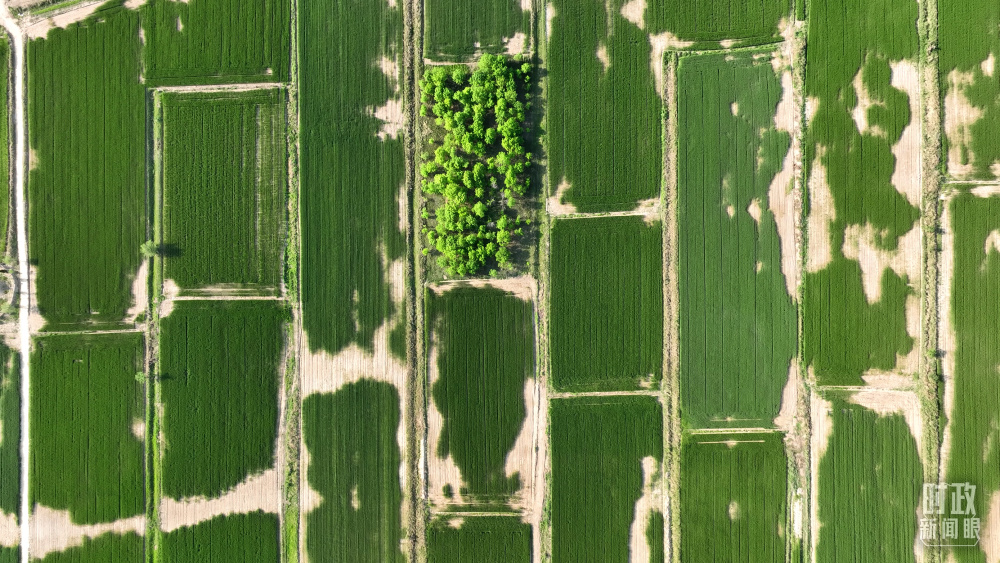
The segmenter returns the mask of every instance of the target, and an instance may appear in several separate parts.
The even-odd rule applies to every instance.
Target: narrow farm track
[[[19,335],[21,358],[21,423],[20,446],[21,467],[20,484],[21,502],[20,509],[21,563],[28,563],[30,540],[28,518],[30,509],[28,495],[29,425],[29,400],[30,381],[29,372],[30,334],[29,323],[30,275],[27,252],[25,185],[26,139],[24,89],[24,39],[22,31],[10,13],[7,3],[0,5],[0,19],[5,30],[9,33],[13,46],[14,70],[14,118],[15,156],[14,183],[19,281]]]

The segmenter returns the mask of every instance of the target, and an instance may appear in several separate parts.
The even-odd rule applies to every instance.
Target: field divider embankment
[[[276,82],[263,82],[259,83],[214,84],[173,86],[158,86],[149,89],[159,93],[217,93],[240,92],[283,89],[288,87],[288,83]]]
[[[14,184],[19,282],[19,336],[21,360],[20,388],[21,406],[20,465],[20,539],[21,551],[20,556],[22,563],[28,563],[30,547],[28,469],[30,457],[29,440],[30,346],[30,327],[29,323],[30,301],[30,274],[27,251],[25,181],[26,145],[24,87],[24,35],[16,20],[12,16],[5,2],[0,9],[0,21],[11,37],[14,63],[14,137],[15,141],[14,172]]]
[[[684,433],[692,436],[705,435],[722,435],[745,434],[782,434],[786,431],[778,428],[752,427],[748,428],[712,428],[694,429],[686,430]]]
[[[140,334],[145,335],[147,332],[144,326],[134,328],[95,330],[71,331],[38,331],[37,336],[74,336],[72,335],[82,336],[116,334]]]
[[[549,399],[583,398],[590,397],[605,397],[628,396],[645,396],[661,398],[662,392],[658,389],[652,389],[648,390],[624,391],[577,392],[552,392],[548,393]]]

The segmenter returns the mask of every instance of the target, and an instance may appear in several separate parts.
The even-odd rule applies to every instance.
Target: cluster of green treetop
[[[490,265],[492,275],[496,275],[496,268],[511,267],[510,245],[529,221],[521,218],[514,208],[516,199],[524,196],[529,184],[527,174],[533,154],[525,151],[522,140],[526,111],[531,105],[525,99],[532,65],[517,58],[484,54],[473,71],[465,65],[430,68],[421,81],[421,115],[435,117],[429,146],[434,151],[422,153],[421,183],[424,193],[442,195],[443,201],[434,210],[434,222],[425,208],[422,213],[427,225],[422,230],[431,246],[439,252],[438,263],[449,275],[462,276],[473,275]]]

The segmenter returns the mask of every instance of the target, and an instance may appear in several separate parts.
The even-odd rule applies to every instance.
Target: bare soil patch
[[[963,73],[955,69],[948,76],[948,86],[944,101],[944,117],[945,133],[949,142],[947,158],[949,174],[955,177],[964,177],[972,174],[974,157],[970,148],[972,137],[971,126],[982,117],[982,110],[973,106],[965,94],[965,89],[975,83],[975,78],[972,72]],[[962,162],[963,153],[967,155],[967,162]]]
[[[160,305],[160,309],[159,316],[161,319],[167,317],[172,311],[174,302],[178,297],[180,293],[180,287],[170,278],[164,279],[162,291],[163,295],[163,299]]]
[[[513,36],[504,40],[506,54],[512,56],[525,54],[527,45],[527,36],[521,32],[516,32]]]
[[[909,61],[891,62],[891,85],[907,94],[911,115],[911,122],[904,128],[899,141],[891,148],[897,162],[892,177],[892,184],[913,206],[920,207],[922,187],[921,182],[921,134],[920,103],[921,96],[920,75],[916,65]]]
[[[72,24],[85,20],[94,13],[102,4],[102,2],[93,2],[91,3],[86,3],[67,11],[58,14],[30,25],[26,30],[28,37],[32,39],[39,38],[44,38],[53,27],[65,28]]]
[[[402,100],[397,99],[388,99],[383,106],[375,108],[369,108],[368,110],[371,115],[384,123],[376,135],[379,139],[383,141],[390,138],[397,139],[405,124],[405,117]]]
[[[646,8],[646,0],[631,0],[622,6],[620,12],[623,17],[637,26],[641,29],[645,29],[645,23],[644,19]]]
[[[864,389],[851,394],[849,401],[869,409],[882,416],[897,414],[902,414],[910,431],[916,442],[918,451],[922,461],[926,463],[923,445],[923,425],[920,400],[916,393],[908,391],[877,389]]]
[[[781,265],[788,292],[796,300],[798,294],[797,289],[800,280],[798,240],[796,236],[800,202],[795,189],[796,149],[798,142],[799,132],[795,126],[795,116],[794,87],[791,72],[782,72],[782,97],[777,107],[774,121],[776,129],[789,133],[792,137],[791,147],[785,156],[781,169],[772,180],[768,194],[768,205],[775,219],[781,247]],[[826,184],[824,170],[823,183]],[[829,201],[832,208],[832,195]]]
[[[650,561],[651,554],[647,538],[647,530],[651,513],[654,507],[663,507],[663,492],[662,481],[656,478],[661,471],[660,462],[651,456],[646,456],[642,460],[643,483],[642,494],[636,502],[634,510],[634,518],[630,528],[630,561],[639,562]]]
[[[505,473],[508,478],[512,477],[515,473],[519,475],[523,485],[522,490],[513,500],[512,506],[522,511],[527,515],[531,514],[531,503],[534,498],[534,489],[536,485],[534,478],[535,453],[536,449],[535,444],[537,424],[535,420],[539,412],[537,385],[536,378],[530,378],[525,381],[524,390],[524,398],[526,415],[519,433],[506,459],[505,466]]]
[[[832,260],[831,234],[830,226],[837,216],[832,194],[826,179],[826,171],[821,159],[823,151],[821,146],[814,161],[809,179],[810,213],[807,219],[808,242],[807,263],[806,268],[808,272],[816,272],[826,267]]]
[[[563,203],[564,198],[571,187],[570,183],[564,177],[557,187],[555,194],[547,198],[546,204],[547,210],[550,215],[564,215],[577,213],[577,210],[572,203]]]
[[[551,38],[551,35],[553,27],[552,23],[557,14],[555,7],[552,3],[547,3],[545,17],[546,29],[545,31],[547,39]]]
[[[1000,490],[992,494],[989,501],[988,510],[983,523],[983,528],[981,532],[981,540],[980,547],[986,556],[986,562],[993,563],[1000,561]]]
[[[450,504],[465,504],[461,492],[462,482],[461,471],[450,456],[443,458],[437,455],[444,427],[444,418],[433,400],[427,400],[427,434],[429,439],[427,464],[428,470],[427,481],[428,493],[428,499],[432,507],[444,507]],[[432,389],[439,378],[439,374],[437,366],[438,353],[437,346],[432,345],[428,358],[428,389]],[[446,486],[450,488],[453,494],[450,498],[443,493]]]
[[[662,32],[662,33],[649,35],[649,39],[651,46],[650,63],[650,67],[653,74],[657,92],[665,102],[666,100],[665,83],[664,54],[669,49],[684,49],[693,45],[693,42],[680,40],[674,35],[669,32]]]
[[[887,134],[880,126],[868,124],[867,111],[874,106],[881,106],[882,104],[878,102],[873,102],[862,77],[863,69],[860,69],[852,82],[858,101],[856,106],[852,111],[852,117],[860,133],[884,137],[887,137]]]
[[[399,87],[399,66],[397,61],[383,55],[379,59],[377,64],[382,73],[394,84],[394,88],[398,93]]]
[[[517,277],[501,279],[474,279],[439,282],[427,285],[436,293],[442,294],[454,289],[463,287],[484,288],[493,288],[508,292],[520,299],[527,301],[534,301],[537,291],[537,283],[535,279],[527,274]]]
[[[0,546],[7,547],[14,547],[20,544],[20,527],[17,520],[17,515],[0,512]]]
[[[915,382],[912,377],[884,372],[879,372],[872,370],[862,375],[862,378],[868,388],[883,390],[908,390],[914,387]]]
[[[843,253],[846,258],[859,261],[862,274],[862,281],[867,300],[871,305],[881,300],[881,279],[885,268],[892,269],[897,275],[908,279],[910,285],[919,286],[922,255],[920,226],[916,225],[906,234],[899,238],[897,249],[892,252],[879,247],[877,240],[880,234],[874,227],[867,223],[863,225],[847,225],[844,235]]]
[[[148,300],[148,290],[147,292],[150,259],[144,259],[137,272],[132,284],[132,288],[133,304],[126,313],[126,322],[135,323],[138,316],[146,311]]]
[[[608,69],[610,68],[611,62],[607,48],[602,42],[596,51],[596,55],[599,61],[601,62],[604,73],[607,73]]]
[[[234,514],[247,514],[258,510],[275,514],[280,512],[282,495],[278,469],[271,468],[260,474],[249,477],[244,481],[217,498],[194,497],[178,500],[164,497],[161,501],[160,510],[160,527],[165,533],[184,527],[192,526],[219,516]]]
[[[798,404],[799,389],[802,383],[797,358],[792,358],[789,363],[788,375],[787,380],[782,392],[781,405],[778,416],[774,419],[773,423],[775,427],[787,433],[791,431],[796,419]]]
[[[810,442],[811,458],[810,469],[811,481],[813,485],[810,489],[811,500],[810,505],[812,560],[815,561],[816,555],[816,548],[822,523],[818,516],[818,480],[819,466],[829,444],[830,435],[833,429],[833,424],[831,412],[831,404],[812,390],[810,410],[812,417],[812,430]],[[810,379],[815,382],[815,376],[810,373]]]
[[[109,533],[123,535],[128,533],[145,534],[146,524],[145,514],[113,522],[88,525],[78,525],[73,523],[68,510],[56,510],[40,505],[36,505],[29,520],[30,534],[30,554],[32,558],[41,559],[51,553],[63,551],[72,547],[82,545],[86,538],[94,538]]]
[[[984,74],[989,77],[993,77],[994,76],[996,60],[994,54],[991,52],[987,58],[981,64],[981,68]]]

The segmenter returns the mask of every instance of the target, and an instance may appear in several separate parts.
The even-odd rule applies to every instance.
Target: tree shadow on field
[[[183,256],[183,249],[178,245],[174,243],[164,243],[156,247],[156,254],[163,258],[175,258]]]

